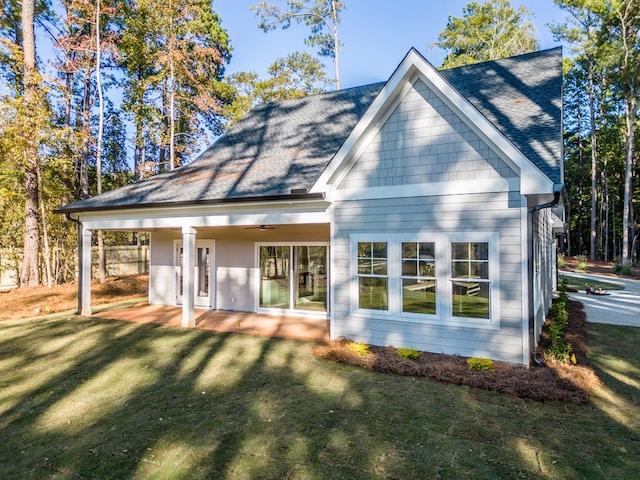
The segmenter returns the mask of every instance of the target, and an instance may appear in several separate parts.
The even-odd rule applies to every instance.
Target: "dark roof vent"
[[[291,189],[291,194],[304,194],[308,193],[307,189],[305,188],[293,188],[295,189]]]

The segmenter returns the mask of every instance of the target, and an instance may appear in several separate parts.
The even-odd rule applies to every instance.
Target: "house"
[[[90,314],[90,236],[93,230],[151,231],[149,298],[151,304],[182,305],[182,326],[195,326],[194,307],[213,309],[301,315],[329,321],[331,338],[346,337],[372,344],[400,346],[431,352],[486,357],[518,364],[528,364],[551,301],[555,272],[555,233],[561,230],[563,179],[562,154],[561,49],[553,49],[439,72],[413,48],[385,82],[258,106],[190,165],[58,209],[79,223],[81,267],[80,296],[82,314]]]

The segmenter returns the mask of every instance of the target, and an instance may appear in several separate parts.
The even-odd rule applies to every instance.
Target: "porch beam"
[[[89,317],[92,313],[91,308],[91,272],[92,260],[91,256],[92,250],[91,245],[92,235],[92,231],[85,228],[79,223],[79,243],[78,296],[79,305],[78,314]]]
[[[196,242],[196,229],[192,227],[182,227],[183,247],[183,292],[182,315],[181,325],[186,328],[195,327],[194,295],[195,283],[195,264]]]

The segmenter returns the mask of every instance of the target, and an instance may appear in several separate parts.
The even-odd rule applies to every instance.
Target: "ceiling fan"
[[[261,231],[272,230],[276,228],[272,225],[263,224],[258,226],[245,227],[245,229],[257,229]]]

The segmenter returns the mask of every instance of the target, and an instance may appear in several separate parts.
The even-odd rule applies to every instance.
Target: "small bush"
[[[370,347],[369,345],[362,342],[350,342],[348,345],[348,349],[355,353],[359,355],[364,356],[368,355],[370,352]]]
[[[559,295],[558,301],[561,302],[565,303],[565,305],[568,303],[569,299],[567,291],[568,287],[567,286],[567,282],[566,278],[562,278],[558,285]]]
[[[564,255],[563,254],[559,254],[557,260],[557,264],[558,268],[563,268],[565,267],[566,263],[564,259]]]
[[[615,264],[615,273],[616,273],[620,275],[631,276],[632,272],[631,271],[631,267],[628,265],[619,264]]]
[[[400,348],[396,350],[396,354],[401,358],[415,360],[419,358],[421,354],[420,352],[414,349],[404,348]]]
[[[472,358],[467,359],[467,363],[469,370],[483,371],[487,371],[491,369],[493,365],[493,360],[489,359],[472,357]]]
[[[581,271],[586,271],[588,267],[587,259],[586,255],[580,255],[576,257],[577,261],[577,265],[576,268]]]
[[[549,327],[550,345],[548,349],[548,353],[557,360],[561,361],[565,361],[569,360],[572,349],[572,345],[564,340],[564,336],[568,323],[568,318],[567,301],[560,298],[551,306],[551,318]]]

